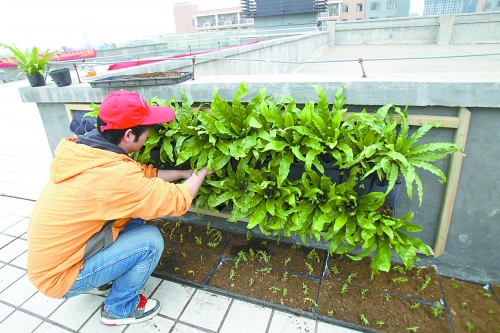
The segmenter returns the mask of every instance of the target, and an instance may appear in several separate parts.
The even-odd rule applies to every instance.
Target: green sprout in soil
[[[210,227],[211,221],[208,221],[206,229],[206,234],[209,235],[211,230]]]
[[[397,278],[393,278],[392,281],[396,283],[404,283],[408,282],[408,279],[404,277],[395,277]]]
[[[261,269],[256,270],[260,272],[265,272],[269,274],[271,272],[272,268],[270,267],[265,267]]]
[[[255,253],[253,249],[251,248],[249,249],[249,253],[250,255],[252,260],[256,259],[255,258]]]
[[[249,286],[252,286],[254,282],[254,280],[255,279],[251,278],[249,280]]]
[[[353,273],[352,273],[347,277],[346,282],[350,284],[352,284],[352,279],[355,277],[357,277],[357,273],[355,272]]]
[[[192,226],[188,226],[188,232],[191,232],[192,230]]]
[[[159,265],[160,266],[162,266],[162,260],[160,258]]]
[[[314,269],[312,265],[307,262],[305,264],[309,272],[309,274],[312,274]]]
[[[418,332],[416,331],[420,328],[416,326],[412,326],[414,327],[408,327],[405,329],[409,332]]]
[[[465,323],[468,332],[471,332],[473,330],[473,326],[470,322],[466,322],[466,325]]]
[[[333,317],[333,314],[336,312],[334,310],[330,310],[329,312],[328,310],[328,316]]]
[[[420,276],[419,275],[421,272],[423,268],[424,267],[419,267],[417,271],[416,276]]]
[[[300,245],[296,244],[292,244],[291,247],[293,249],[300,249]]]
[[[238,268],[239,266],[239,262],[240,264],[241,260],[239,257],[234,263],[235,268]]]
[[[279,246],[281,239],[281,235],[278,235],[277,239],[277,243]]]
[[[371,274],[370,279],[373,281],[375,279],[375,275],[376,273],[372,271]]]
[[[443,312],[443,308],[441,304],[437,303],[435,305],[431,307],[431,311],[434,316],[436,317],[442,314]]]
[[[166,251],[166,252],[169,256],[171,253],[170,251]]]
[[[247,241],[250,241],[252,237],[250,231],[247,231],[246,238]]]
[[[370,290],[368,289],[362,289],[361,292],[362,295],[364,295]]]
[[[307,256],[308,259],[316,259],[317,262],[320,263],[321,259],[319,255],[316,251],[316,249],[311,250]]]
[[[479,293],[483,296],[488,297],[486,298],[491,298],[491,294],[488,293],[481,290],[479,290]]]
[[[177,221],[179,222],[176,222],[176,228],[180,227],[181,225],[181,221]]]
[[[310,294],[309,293],[309,290],[307,285],[304,283],[302,283],[303,290],[303,294],[306,295]]]
[[[231,268],[230,275],[229,279],[233,281],[235,280],[235,271],[232,269]]]
[[[428,286],[431,280],[430,276],[429,278],[428,276],[423,283],[421,287],[422,290],[425,290]]]
[[[180,241],[180,243],[183,243],[183,234],[181,234],[179,235]]]
[[[202,245],[202,241],[201,237],[197,236],[195,236],[195,243],[199,245]]]
[[[238,258],[242,260],[243,261],[247,262],[248,260],[246,256],[244,251],[242,250],[238,252]]]
[[[384,321],[380,321],[382,320],[376,322],[376,326],[377,325],[380,327],[378,328],[382,328],[383,324],[384,326]]]
[[[194,276],[195,273],[194,270],[188,270],[188,274],[192,274]]]
[[[383,295],[385,296],[386,301],[389,301],[391,298],[392,297],[388,294]]]
[[[458,289],[459,288],[457,284],[452,284],[452,286],[454,289]]]
[[[203,260],[203,256],[204,255],[200,254],[200,259],[201,263]]]
[[[465,308],[467,305],[468,304],[464,301],[460,303],[461,308]]]
[[[184,252],[181,252],[182,257],[186,258],[187,256],[188,255]]]
[[[174,271],[178,271],[181,269],[178,267],[176,267],[175,266]]]
[[[286,271],[284,272],[283,273],[283,278],[284,280],[288,280],[288,272]]]
[[[258,250],[257,253],[260,254],[261,258],[260,260],[263,260],[265,263],[269,264],[270,258],[270,257],[267,253],[266,251],[262,250]]]
[[[266,240],[262,240],[264,241],[261,241],[261,245],[267,246],[267,242],[268,243]]]
[[[348,292],[349,289],[347,284],[344,284],[342,287],[341,294],[349,293]]]
[[[276,286],[272,286],[268,289],[274,292],[282,291],[280,290],[282,289]]]
[[[289,257],[287,257],[284,262],[284,264],[286,267],[289,262],[290,264],[291,258]]]
[[[413,309],[418,309],[420,307],[420,303],[416,302],[414,302],[410,308]]]
[[[170,233],[169,235],[169,239],[172,239],[173,235],[174,232],[176,228],[173,228]]]
[[[360,317],[361,320],[365,326],[369,326],[370,324],[368,320],[364,315],[365,314],[361,314]]]
[[[283,297],[286,297],[288,295],[288,291],[287,288],[284,288],[283,291]]]
[[[162,234],[166,234],[166,233],[161,227],[160,230]]]
[[[207,245],[212,248],[213,248],[217,247],[218,243],[212,242],[208,242]]]
[[[306,301],[312,304],[317,307],[318,305],[313,299],[309,298],[304,298],[304,302],[306,302]]]
[[[337,267],[335,265],[330,268],[331,273],[335,274],[336,275],[340,274],[340,273]]]
[[[492,314],[496,312],[492,309],[489,309],[488,312],[488,314]]]
[[[403,267],[399,266],[394,266],[393,269],[394,270],[398,272],[403,275],[406,275],[406,273]]]

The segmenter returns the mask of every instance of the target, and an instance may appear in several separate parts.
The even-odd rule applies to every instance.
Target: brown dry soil
[[[124,77],[124,79],[145,78],[149,78],[164,77],[177,77],[181,75],[182,75],[182,73],[175,71],[170,71],[166,72],[159,72],[145,73]]]
[[[147,222],[160,228],[165,240],[165,249],[159,264],[153,274],[158,277],[192,285],[253,302],[366,332],[426,332],[433,333],[456,332],[500,332],[500,286],[492,284],[485,287],[480,285],[439,276],[433,267],[417,267],[407,270],[399,264],[393,264],[390,271],[372,275],[369,258],[354,261],[345,256],[328,256],[326,251],[293,244],[226,232],[211,228],[160,219],[155,219]]]

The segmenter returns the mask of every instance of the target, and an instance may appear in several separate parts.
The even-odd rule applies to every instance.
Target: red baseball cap
[[[126,129],[141,125],[153,125],[172,121],[175,117],[175,113],[170,107],[162,106],[149,106],[142,96],[135,92],[124,90],[112,92],[102,101],[99,110],[98,115],[107,125],[101,127],[101,131],[115,129]]]

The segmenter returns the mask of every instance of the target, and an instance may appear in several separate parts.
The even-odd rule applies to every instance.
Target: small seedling
[[[331,273],[335,274],[336,275],[340,274],[340,273],[337,267],[336,266],[332,266],[330,269]]]
[[[281,239],[281,235],[278,235],[277,239],[277,243],[279,246]]]
[[[406,275],[406,273],[403,267],[399,266],[393,266],[393,270],[394,270],[398,272],[403,275]]]
[[[243,261],[247,262],[248,260],[246,256],[244,251],[242,250],[238,252],[238,258],[242,260]]]
[[[300,245],[296,244],[292,244],[291,247],[293,249],[299,249],[300,247]]]
[[[192,226],[188,226],[188,232],[191,232],[192,230]]]
[[[421,272],[423,268],[421,267],[419,267],[416,274],[418,277]]]
[[[431,280],[430,276],[429,278],[428,276],[425,281],[423,283],[421,287],[422,290],[425,290],[428,286]]]
[[[288,272],[284,271],[286,272],[283,272],[283,278],[284,280],[288,280]]]
[[[314,269],[312,265],[307,262],[305,264],[309,272],[309,274],[312,274]]]
[[[208,221],[206,229],[206,234],[209,235],[211,230],[210,227],[211,221]]]
[[[364,295],[370,290],[368,289],[362,289],[361,292],[362,295]]]
[[[270,273],[272,269],[271,267],[265,267],[261,269],[259,269],[256,271]]]
[[[183,243],[183,234],[181,234],[179,235],[180,241],[180,243]]]
[[[473,326],[470,322],[466,322],[466,325],[465,323],[468,332],[471,332],[473,330]]]
[[[288,295],[288,291],[287,288],[284,288],[283,291],[283,297],[286,297]]]
[[[349,293],[348,292],[349,289],[347,284],[344,284],[342,287],[341,294]]]
[[[187,256],[186,252],[181,252],[182,257],[184,258],[188,257]]]
[[[353,273],[352,273],[347,277],[346,282],[350,284],[352,284],[352,279],[355,277],[357,277],[357,273],[355,272]]]
[[[290,264],[291,258],[289,257],[287,257],[284,262],[284,264],[286,267],[289,262]]]
[[[488,293],[483,291],[484,290],[479,290],[479,293],[483,296],[488,297],[486,298],[491,298],[491,294]]]
[[[282,291],[280,290],[282,289],[276,286],[272,286],[268,289],[274,292]]]
[[[454,289],[458,289],[459,288],[457,284],[452,284],[452,286]]]
[[[393,278],[392,281],[396,283],[404,283],[408,282],[408,279],[403,277],[396,277],[398,278]]]
[[[265,245],[267,245],[267,241],[266,240],[262,240],[264,241],[261,241],[261,245],[267,246]]]
[[[256,259],[255,258],[255,253],[253,249],[251,248],[250,247],[249,252],[252,260]]]
[[[375,278],[375,272],[372,271],[371,274],[370,279],[373,281]]]
[[[335,311],[334,310],[330,310],[329,312],[328,310],[328,315],[331,317],[333,317],[333,315]]]
[[[260,254],[261,258],[260,260],[264,260],[263,261],[268,264],[270,260],[270,256],[268,255],[266,251],[262,250],[258,250],[257,253],[258,254]]]
[[[414,327],[408,327],[405,329],[409,332],[418,332],[416,331],[420,328],[416,326],[412,326]]]
[[[247,231],[246,238],[247,241],[250,241],[252,237],[250,231]]]
[[[304,298],[304,302],[306,302],[306,301],[311,303],[312,304],[317,307],[318,305],[313,299],[309,298]]]
[[[181,226],[181,222],[180,221],[176,222],[175,228],[176,227],[177,228]]]
[[[377,321],[376,324],[377,325],[378,325],[381,329],[384,324],[384,321]]]
[[[202,241],[201,237],[197,236],[195,236],[195,243],[199,245],[203,244],[202,243]]]
[[[303,294],[306,295],[310,294],[309,293],[309,290],[307,285],[303,283],[302,284],[303,290]]]
[[[496,312],[492,309],[489,309],[488,312],[488,314],[492,314]]]
[[[436,317],[442,314],[443,313],[443,309],[441,304],[437,303],[435,305],[431,307],[431,311],[434,316]]]
[[[178,267],[176,267],[175,266],[174,271],[178,271],[181,269]]]
[[[195,273],[194,270],[188,270],[188,274],[192,274],[194,276]]]
[[[170,233],[169,235],[169,239],[172,239],[173,235],[174,232],[176,228],[173,228]]]
[[[162,260],[160,258],[159,266],[162,266]]]
[[[460,303],[461,308],[463,308],[467,307],[467,303],[464,301]]]
[[[160,230],[162,234],[166,234],[166,233],[161,227]]]
[[[388,294],[385,294],[384,296],[386,301],[389,301],[391,298],[392,297]]]
[[[254,282],[254,280],[255,279],[251,278],[249,280],[249,285],[252,286]]]
[[[200,259],[201,263],[203,260],[203,256],[204,255],[200,254]]]
[[[212,248],[215,248],[218,244],[214,242],[208,242],[207,245]]]
[[[317,262],[320,263],[321,259],[319,255],[318,254],[314,248],[312,251],[311,250],[307,256],[308,259],[316,259]]]
[[[364,315],[365,314],[361,314],[360,317],[362,321],[365,326],[369,326],[370,324],[368,320]]]
[[[238,268],[240,261],[241,261],[239,257],[235,262],[234,264],[235,268]]]
[[[420,307],[420,303],[416,302],[415,303],[414,302],[410,308],[413,309],[418,309]]]

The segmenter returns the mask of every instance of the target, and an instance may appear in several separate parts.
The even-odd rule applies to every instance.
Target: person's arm
[[[162,179],[167,182],[171,182],[176,181],[182,179],[186,179],[190,177],[193,173],[193,170],[189,169],[190,170],[158,170],[157,173],[157,177]]]
[[[193,172],[191,176],[187,178],[185,182],[183,184],[187,186],[191,192],[193,196],[194,197],[197,193],[203,182],[207,174],[214,174],[214,170],[207,170],[206,167],[203,167],[197,171],[197,174]]]

